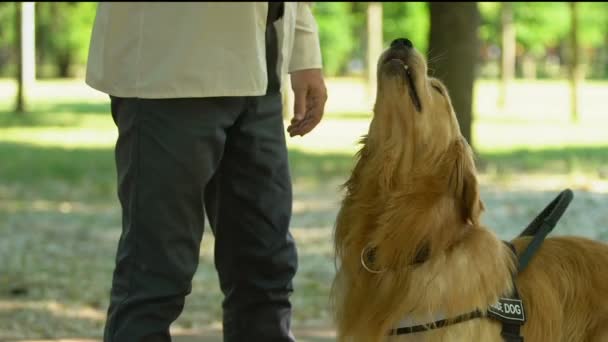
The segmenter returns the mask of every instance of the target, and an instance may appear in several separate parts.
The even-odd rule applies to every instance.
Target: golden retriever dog
[[[389,331],[409,322],[413,325],[432,323],[441,318],[449,319],[477,310],[484,312],[501,297],[511,294],[515,285],[525,308],[526,321],[520,330],[525,342],[588,341],[608,341],[608,244],[579,237],[555,237],[546,239],[524,270],[517,273],[518,258],[512,249],[481,223],[480,216],[485,209],[480,196],[473,152],[463,137],[446,88],[439,80],[428,76],[426,61],[408,39],[398,39],[380,56],[378,64],[378,90],[372,119],[351,175],[345,185],[345,195],[337,216],[334,236],[337,270],[331,294],[336,323],[338,341],[503,341],[500,322],[484,316],[430,330],[400,335],[389,335]],[[511,241],[519,255],[531,241],[528,236]]]

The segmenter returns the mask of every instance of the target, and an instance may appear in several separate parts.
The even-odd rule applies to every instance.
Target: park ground
[[[37,341],[48,339],[71,341],[97,341],[104,322],[115,249],[120,232],[119,205],[116,197],[113,149],[117,131],[109,114],[108,98],[84,85],[82,80],[41,80],[32,90],[29,115],[18,117],[11,111],[15,88],[10,80],[0,80],[0,341]],[[577,123],[570,122],[568,86],[565,81],[517,81],[511,85],[509,105],[504,109],[497,108],[497,82],[480,80],[476,82],[474,137],[483,199],[487,208],[482,221],[504,240],[514,236],[560,191],[567,187],[574,191],[574,200],[553,234],[575,234],[608,242],[608,120],[607,105],[608,83],[588,82],[582,85],[580,118]],[[368,130],[372,106],[367,99],[364,84],[356,79],[328,79],[329,98],[326,117],[315,131],[304,137],[288,138],[294,189],[292,230],[299,247],[300,269],[295,280],[294,307],[294,326],[301,341],[330,341],[333,335],[328,297],[335,266],[332,256],[332,230],[342,193],[340,187],[350,173],[359,138]],[[213,236],[208,230],[203,239],[199,266],[184,312],[172,327],[180,342],[203,341],[220,341],[221,296],[213,264]]]

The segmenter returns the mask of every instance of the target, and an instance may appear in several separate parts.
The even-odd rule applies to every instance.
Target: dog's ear
[[[449,187],[454,196],[463,221],[477,225],[482,211],[484,210],[484,206],[480,198],[479,189],[476,170],[471,149],[463,138],[456,142],[453,151],[453,160],[451,173],[449,179]]]

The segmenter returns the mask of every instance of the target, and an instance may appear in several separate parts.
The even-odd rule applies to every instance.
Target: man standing
[[[205,211],[215,236],[215,263],[223,293],[224,341],[295,341],[290,330],[292,281],[297,269],[297,254],[294,241],[288,229],[292,206],[292,192],[281,107],[280,78],[289,72],[295,99],[294,117],[287,130],[291,136],[306,135],[321,121],[327,96],[321,69],[321,57],[317,27],[308,3],[286,2],[129,3],[103,2],[99,6],[92,35],[86,81],[88,85],[110,95],[112,114],[119,133],[115,151],[119,197],[122,209],[122,232],[118,246],[104,341],[170,341],[169,327],[181,313],[198,263]]]

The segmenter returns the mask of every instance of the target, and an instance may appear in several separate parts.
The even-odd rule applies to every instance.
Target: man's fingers
[[[299,84],[300,86],[292,88],[294,92],[294,115],[287,130],[292,137],[297,135],[302,136],[310,132],[318,125],[322,118],[327,97],[327,92],[323,82],[316,79],[318,75],[311,71],[303,71],[292,76],[292,85]]]
[[[322,106],[317,106],[312,108],[307,112],[306,116],[303,120],[299,121],[295,124],[291,126],[293,126],[291,130],[289,130],[290,134],[295,135],[300,135],[302,136],[308,133],[314,129],[320,121],[322,116]]]
[[[307,134],[313,130],[319,122],[321,120],[312,119],[302,124],[302,125],[300,128],[300,134],[303,135]]]
[[[287,130],[290,134],[292,137],[296,135],[302,135],[303,129],[311,119],[307,116],[303,119],[298,121],[292,120],[292,122],[288,128],[287,129]]]
[[[316,127],[322,118],[325,104],[327,97],[327,90],[324,83],[321,69],[307,69],[305,70],[299,70],[291,73],[291,82],[294,93],[295,100],[294,107],[294,116],[288,129],[289,133],[293,136],[306,134]]]
[[[305,116],[306,111],[307,107],[307,93],[306,89],[298,89],[294,90],[294,119],[297,120],[302,120]]]

